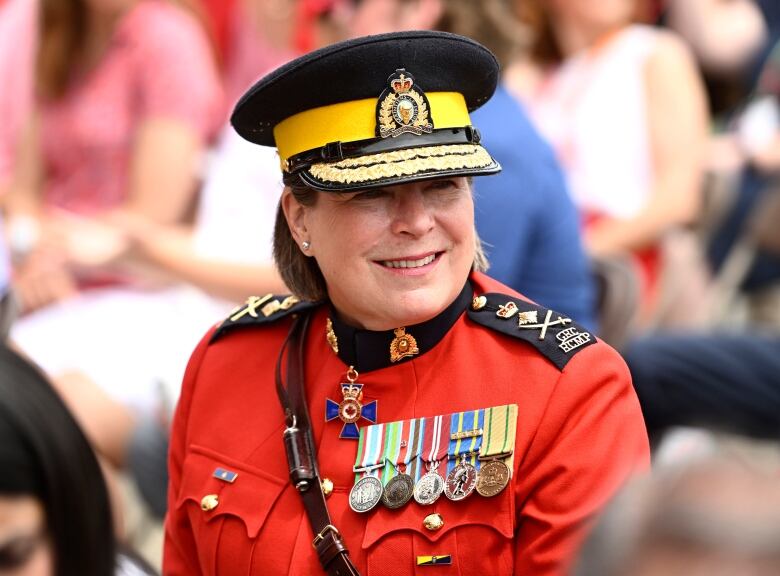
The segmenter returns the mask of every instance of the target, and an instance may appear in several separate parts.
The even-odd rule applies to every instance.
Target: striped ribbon
[[[384,453],[385,431],[386,424],[378,424],[361,428],[360,432],[358,448],[358,453],[355,464],[355,469],[361,469],[356,474],[355,483],[364,476],[371,475],[379,477],[384,463],[383,457]]]
[[[401,421],[386,424],[384,447],[382,458],[385,464],[380,475],[380,479],[385,486],[395,474],[401,449],[401,441],[403,437],[405,427],[408,428],[408,421]]]
[[[449,439],[447,471],[449,473],[460,461],[459,456],[469,454],[464,460],[479,469],[479,462],[477,455],[483,442],[483,435],[479,434],[468,438]],[[450,416],[450,423],[451,434],[467,431],[482,429],[484,424],[484,420],[485,410],[477,410],[455,413]]]
[[[410,431],[410,439],[407,452],[405,456],[405,463],[408,465],[406,473],[411,476],[415,484],[425,472],[420,455],[422,455],[426,426],[426,418],[414,419],[414,429]]]
[[[423,446],[421,454],[421,459],[431,467],[436,463],[442,461],[446,455],[449,447],[449,442],[451,418],[448,416],[437,416],[426,418]],[[444,471],[439,471],[440,476]]]
[[[483,460],[491,457],[495,457],[512,452],[512,456],[501,458],[511,471],[514,457],[514,446],[517,424],[518,406],[513,404],[489,408],[485,409],[483,431],[483,440],[479,455]]]

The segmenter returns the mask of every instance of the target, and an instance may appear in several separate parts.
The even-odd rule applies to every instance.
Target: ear
[[[442,16],[444,7],[443,4],[445,0],[416,0],[413,2],[404,2],[405,6],[402,8],[403,12],[400,29],[407,30],[429,30],[436,29]]]
[[[281,199],[281,205],[289,228],[293,238],[299,246],[305,241],[309,239],[306,224],[306,207],[298,202],[298,201],[292,193],[290,187],[285,187]]]

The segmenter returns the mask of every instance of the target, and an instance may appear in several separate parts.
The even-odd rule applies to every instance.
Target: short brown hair
[[[273,242],[273,253],[276,266],[284,282],[296,296],[303,300],[318,301],[327,299],[327,285],[315,258],[304,255],[293,238],[280,201],[277,210]],[[285,175],[284,181],[297,202],[304,206],[315,206],[319,192],[307,186],[296,176],[292,177]],[[485,272],[489,266],[480,238],[475,231],[475,252],[472,270]]]
[[[502,66],[507,66],[519,50],[525,48],[527,34],[525,28],[517,17],[512,0],[481,0],[477,2],[470,0],[442,0],[443,11],[435,29],[469,37],[482,44],[494,54]]]

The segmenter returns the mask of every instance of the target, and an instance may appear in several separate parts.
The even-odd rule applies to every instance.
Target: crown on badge
[[[407,92],[412,89],[413,82],[412,78],[406,76],[405,74],[401,73],[400,77],[392,79],[390,83],[392,88],[395,93],[402,93]]]
[[[342,385],[342,393],[345,400],[355,400],[359,402],[362,398],[362,386],[358,386],[351,384],[347,385]]]

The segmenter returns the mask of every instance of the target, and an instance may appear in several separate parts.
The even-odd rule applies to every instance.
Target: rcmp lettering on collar
[[[468,317],[478,323],[513,337],[524,340],[532,345],[561,370],[563,369],[576,352],[596,342],[596,338],[585,329],[574,322],[569,318],[553,311],[507,295],[493,293],[476,296],[468,312]]]
[[[212,343],[226,332],[238,327],[255,326],[263,325],[275,322],[292,314],[301,312],[319,306],[319,302],[301,301],[294,295],[279,295],[267,294],[263,296],[251,296],[241,305],[235,308],[231,313],[217,328],[211,338]]]

